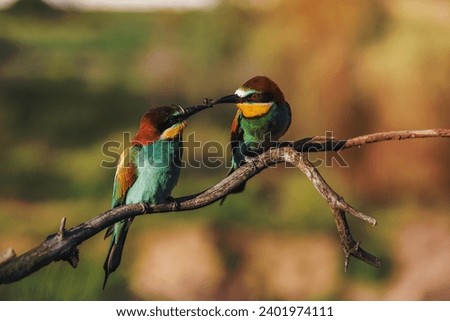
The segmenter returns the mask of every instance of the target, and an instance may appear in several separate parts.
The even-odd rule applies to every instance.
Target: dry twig
[[[63,260],[67,261],[75,268],[79,259],[77,246],[109,226],[123,219],[139,215],[184,211],[190,210],[206,206],[220,199],[243,182],[248,180],[266,168],[281,162],[289,163],[300,169],[312,183],[315,188],[325,199],[333,212],[341,242],[345,255],[345,266],[347,270],[349,257],[353,256],[373,266],[380,266],[381,260],[363,250],[353,239],[347,223],[345,213],[353,215],[373,225],[376,223],[375,219],[360,212],[352,207],[328,185],[315,167],[303,156],[302,152],[335,151],[345,149],[369,143],[415,138],[440,137],[450,137],[450,129],[431,129],[425,130],[385,132],[357,137],[346,140],[336,140],[332,138],[315,137],[303,139],[293,143],[280,144],[278,148],[273,148],[254,158],[250,164],[246,164],[214,186],[201,193],[175,199],[177,206],[172,203],[158,204],[160,205],[140,204],[126,205],[109,210],[73,228],[66,230],[65,225],[65,218],[61,221],[58,232],[47,237],[44,242],[20,256],[10,255],[0,262],[0,284],[15,282],[29,275],[54,261]],[[14,253],[11,248],[10,253]]]

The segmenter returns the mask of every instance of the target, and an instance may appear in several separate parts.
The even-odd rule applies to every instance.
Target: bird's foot
[[[252,167],[252,170],[256,170],[257,169],[257,165],[254,157],[246,156],[244,156],[244,162],[248,164]]]
[[[167,200],[167,202],[171,204],[171,210],[174,211],[178,210],[180,206],[179,202],[173,197],[171,196],[169,196]]]
[[[141,205],[142,212],[143,214],[148,213],[148,207],[147,203],[139,203],[140,207]]]

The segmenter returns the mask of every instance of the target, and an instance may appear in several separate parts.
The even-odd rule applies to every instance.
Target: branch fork
[[[289,163],[302,171],[325,200],[331,209],[344,253],[344,267],[347,272],[350,255],[375,267],[381,267],[381,260],[360,247],[360,242],[356,242],[351,235],[346,216],[346,212],[374,226],[377,223],[375,219],[357,210],[350,205],[328,185],[317,169],[302,154],[323,151],[338,151],[355,147],[359,147],[365,144],[393,140],[414,139],[412,138],[450,137],[450,129],[430,129],[426,130],[414,130],[387,132],[366,135],[344,140],[337,140],[331,137],[316,136],[302,139],[293,143],[280,143],[277,148],[273,148],[253,158],[249,164],[245,164],[217,184],[200,193],[174,199],[163,204],[131,204],[111,209],[94,217],[88,221],[70,229],[66,230],[66,218],[61,220],[58,232],[47,237],[44,242],[20,256],[16,256],[12,247],[0,255],[0,284],[15,282],[29,275],[54,261],[64,260],[70,263],[73,268],[77,266],[79,259],[78,245],[115,223],[127,218],[145,214],[155,214],[169,212],[182,212],[206,206],[222,198],[236,187],[270,166],[283,162]]]

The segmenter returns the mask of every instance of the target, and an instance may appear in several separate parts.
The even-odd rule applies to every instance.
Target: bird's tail
[[[109,236],[111,236],[111,242],[109,250],[105,261],[103,267],[105,272],[105,276],[103,285],[103,289],[105,288],[106,284],[109,274],[115,271],[120,264],[123,250],[127,234],[130,226],[134,218],[130,218],[119,222],[108,228],[106,232],[105,239]]]

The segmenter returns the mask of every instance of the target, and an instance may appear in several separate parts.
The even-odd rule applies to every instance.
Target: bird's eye
[[[251,95],[251,99],[255,100],[259,98],[259,94],[258,93],[254,93]]]
[[[168,128],[169,127],[170,127],[176,123],[177,121],[175,117],[171,116],[167,119]]]

